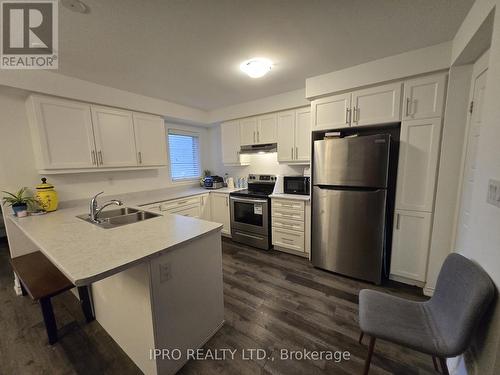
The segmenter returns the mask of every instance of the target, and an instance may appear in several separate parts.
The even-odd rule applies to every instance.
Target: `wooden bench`
[[[40,251],[10,259],[13,269],[20,281],[23,295],[29,294],[32,299],[40,303],[49,343],[51,345],[57,342],[57,327],[51,302],[51,298],[59,294],[75,287]],[[82,309],[88,323],[95,319],[92,310],[88,288],[85,286],[78,288]]]

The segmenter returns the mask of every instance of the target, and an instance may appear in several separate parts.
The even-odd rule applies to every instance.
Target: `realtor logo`
[[[5,69],[58,69],[58,5],[57,0],[42,0],[38,1],[1,1],[1,43],[0,68]]]

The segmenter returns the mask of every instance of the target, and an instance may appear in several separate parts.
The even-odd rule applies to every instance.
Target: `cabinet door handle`
[[[410,106],[411,102],[409,97],[407,97],[406,100],[406,116],[410,116]]]
[[[396,229],[399,230],[400,228],[400,214],[398,213],[396,217]]]
[[[349,124],[350,122],[350,112],[351,112],[350,108],[346,108],[346,116],[345,120],[346,124]]]
[[[258,129],[257,132],[257,141],[260,142],[260,133]]]
[[[295,148],[295,155],[296,153],[295,158],[296,159],[298,159],[298,147]]]
[[[99,151],[98,154],[99,161],[100,165],[103,165],[103,162],[102,151]]]
[[[228,206],[228,198],[226,196],[225,200],[226,198],[226,206]]]
[[[138,154],[139,164],[142,164],[142,152],[139,151]]]
[[[354,107],[353,110],[353,122],[358,122],[358,107]]]
[[[96,159],[95,152],[93,149],[91,152],[92,164],[95,165],[96,165]]]
[[[291,157],[292,161],[294,157],[294,149],[295,148],[291,147]]]
[[[256,133],[254,130],[253,135],[253,142],[256,143]]]

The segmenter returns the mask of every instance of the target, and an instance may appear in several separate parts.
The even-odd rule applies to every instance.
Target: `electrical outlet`
[[[488,203],[498,207],[500,208],[500,181],[491,179],[490,178],[488,186],[487,201]]]
[[[170,280],[172,276],[171,273],[171,264],[169,263],[163,263],[165,264],[160,264],[159,268],[160,276],[160,283],[166,282],[166,281]]]

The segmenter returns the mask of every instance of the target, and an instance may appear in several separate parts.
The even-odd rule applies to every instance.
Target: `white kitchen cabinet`
[[[401,83],[395,83],[354,91],[352,94],[352,111],[351,122],[352,126],[361,126],[397,122],[401,121]]]
[[[242,119],[239,121],[240,131],[240,145],[252,145],[257,143],[257,117],[251,117],[249,118]]]
[[[403,210],[411,210],[432,212],[433,208],[440,143],[442,123],[441,118],[403,121],[401,128],[399,148],[399,157],[397,178],[396,201],[396,208]]]
[[[326,130],[351,126],[350,125],[351,92],[313,100],[311,104],[312,128],[313,131],[318,130]]]
[[[92,105],[91,107],[96,147],[99,165],[103,167],[126,167],[139,165],[136,150],[133,120],[131,112],[116,109],[112,108]]]
[[[277,132],[278,156],[278,161],[298,164],[301,163],[310,163],[310,157],[311,130],[310,125],[310,107],[295,110],[280,112],[277,116],[278,121]]]
[[[403,120],[420,119],[426,118],[441,117],[443,112],[445,87],[446,83],[446,74],[437,74],[429,76],[408,80],[404,82]]]
[[[166,134],[164,121],[162,117],[138,113],[133,113],[133,120],[136,144],[137,156],[138,164],[141,166],[167,166]]]
[[[277,124],[277,113],[272,113],[264,115],[257,117],[257,140],[256,144],[268,144],[277,142],[276,132]]]
[[[272,198],[271,203],[272,242],[276,250],[288,252],[305,257],[309,257],[309,253],[310,229],[309,231],[310,219],[305,215],[310,214],[309,203],[302,200],[276,198]]]
[[[223,164],[228,165],[243,165],[248,164],[244,156],[240,155],[241,144],[240,135],[240,125],[238,120],[226,122],[221,124],[221,138],[222,158]]]
[[[26,102],[37,167],[40,170],[86,168],[97,168],[97,162],[90,106],[84,103],[43,96],[33,95]]]
[[[200,197],[200,209],[201,213],[200,214],[200,218],[206,220],[211,220],[211,207],[210,194],[208,193],[206,194],[202,194]]]
[[[390,272],[391,276],[402,277],[407,283],[411,283],[411,281],[424,282],[426,278],[426,273],[432,221],[432,213],[401,210],[396,210],[395,215],[393,235]]]
[[[223,193],[218,193],[212,192],[210,197],[211,205],[211,220],[215,222],[223,224],[223,228],[221,232],[226,235],[230,236],[231,232],[230,223],[230,213],[229,198],[229,194]]]

